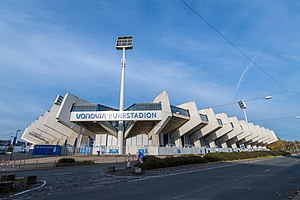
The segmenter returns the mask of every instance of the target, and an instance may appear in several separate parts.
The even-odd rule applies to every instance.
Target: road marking
[[[238,178],[233,180],[234,182],[244,179],[251,177],[253,176],[251,175],[246,175],[248,176],[244,176],[240,178]]]
[[[290,162],[279,165],[280,166],[288,167],[293,165],[298,164],[299,161],[297,160],[293,162]]]
[[[102,172],[104,170],[100,170],[99,169],[95,170],[90,170],[87,172]]]
[[[184,194],[182,195],[181,195],[173,197],[175,199],[176,199],[187,196],[189,194]]]
[[[91,189],[103,187],[105,185],[99,185],[95,186],[85,187],[82,189]],[[81,188],[80,187],[80,189],[81,189]]]
[[[17,196],[28,192],[36,190],[46,185],[47,182],[44,180],[39,180],[44,183],[42,185],[35,188],[24,191],[11,195],[12,196]]]
[[[65,173],[60,173],[54,174],[55,176],[66,175],[72,174],[74,172],[67,172]]]
[[[267,169],[267,170],[264,171],[267,172],[271,171],[271,169]]]
[[[252,177],[252,175],[249,175],[242,177],[243,179],[247,178]]]
[[[143,177],[145,178],[140,178],[132,180],[132,182],[135,182],[149,179],[156,178],[172,176],[184,174],[190,173],[197,172],[205,171],[215,169],[222,168],[230,166],[234,166],[238,164],[227,164],[229,165],[224,165],[212,167],[201,169],[192,170],[179,172],[167,174],[158,175]]]

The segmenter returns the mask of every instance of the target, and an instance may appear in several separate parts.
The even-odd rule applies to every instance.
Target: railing
[[[160,103],[140,103],[138,104],[134,104],[129,107],[126,109],[124,110],[129,111],[133,111],[138,110],[136,111],[147,110],[162,110],[161,105]]]
[[[190,115],[189,116],[189,111],[185,109],[184,109],[174,106],[171,105],[171,112],[174,113],[185,116],[189,117]]]
[[[118,111],[117,109],[106,106],[99,104],[95,105],[73,105],[72,110],[71,108],[71,112],[89,111]]]

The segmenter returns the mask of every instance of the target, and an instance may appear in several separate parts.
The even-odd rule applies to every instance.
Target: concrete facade
[[[21,138],[33,144],[56,144],[64,146],[80,148],[93,148],[92,152],[110,153],[118,151],[118,145],[117,135],[119,118],[124,118],[124,143],[123,152],[130,153],[135,153],[142,149],[153,154],[173,151],[190,153],[193,152],[203,153],[207,151],[224,151],[228,152],[228,148],[232,150],[237,149],[246,149],[265,148],[266,145],[278,140],[275,133],[271,130],[242,120],[239,121],[236,117],[228,117],[226,113],[215,114],[212,108],[203,109],[199,110],[195,102],[193,101],[175,106],[171,104],[167,92],[164,91],[151,101],[153,102],[145,103],[137,103],[133,104],[121,112],[117,109],[99,104],[94,104],[69,93],[64,96],[58,96],[55,101],[50,110],[46,112],[26,128]]]

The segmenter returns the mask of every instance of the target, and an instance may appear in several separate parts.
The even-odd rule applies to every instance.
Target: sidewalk
[[[68,156],[46,157],[39,157],[27,159],[13,161],[7,162],[7,160],[5,160],[5,162],[0,164],[0,171],[3,172],[24,171],[43,169],[47,169],[54,168],[56,163],[59,159],[64,158],[73,158],[77,161],[94,161],[95,164],[106,163],[126,163],[128,158],[129,157],[125,155],[119,156],[105,155],[104,157],[103,155],[99,156],[92,155],[90,156]],[[131,156],[131,161],[133,161],[137,160],[137,156]]]

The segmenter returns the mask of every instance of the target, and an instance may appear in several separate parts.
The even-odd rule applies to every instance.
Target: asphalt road
[[[268,159],[258,161],[227,163],[220,163],[200,165],[169,169],[156,170],[145,174],[141,176],[136,176],[108,175],[103,171],[106,166],[102,165],[79,168],[57,169],[62,171],[39,171],[39,175],[47,181],[47,185],[41,189],[13,198],[20,199],[45,199],[49,200],[68,199],[76,200],[83,199],[141,199],[145,200],[156,199],[203,199],[208,200],[212,199],[231,200],[235,199],[252,200],[256,199],[265,200],[287,199],[294,192],[300,188],[300,158],[296,157],[282,157],[278,158]]]

